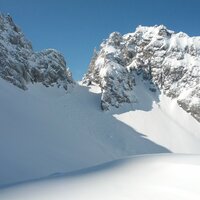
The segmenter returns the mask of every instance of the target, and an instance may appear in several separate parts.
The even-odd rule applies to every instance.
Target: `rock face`
[[[134,102],[134,95],[130,95],[135,86],[135,77],[139,75],[150,82],[150,90],[154,91],[158,89],[162,90],[166,95],[172,98],[176,98],[179,105],[185,110],[190,113],[200,122],[200,37],[190,37],[186,34],[181,32],[178,33],[168,30],[165,26],[161,25],[159,26],[147,27],[139,26],[134,33],[129,33],[122,36],[118,33],[114,32],[100,46],[99,52],[95,52],[88,71],[83,78],[83,82],[89,84],[93,82],[100,85],[102,89],[102,97],[101,102],[103,110],[109,109],[110,106],[118,107],[121,102]]]
[[[42,82],[46,86],[50,86],[54,85],[61,86],[67,90],[69,84],[71,84],[74,82],[71,75],[70,71],[66,67],[66,63],[63,56],[57,51],[52,49],[48,49],[38,53],[34,53],[31,43],[26,39],[24,35],[21,31],[15,24],[10,16],[0,15],[0,77],[12,83],[22,89],[28,89],[27,85],[30,83]]]

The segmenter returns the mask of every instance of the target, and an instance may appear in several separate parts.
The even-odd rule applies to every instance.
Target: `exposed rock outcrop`
[[[74,83],[71,73],[66,67],[66,63],[64,57],[57,51],[52,49],[48,49],[38,53],[34,52],[31,44],[25,37],[18,26],[17,27],[10,16],[0,14],[0,77],[12,83],[22,89],[27,89],[29,83],[33,83],[40,82],[46,86],[50,86],[54,85],[61,86],[67,90],[69,84]]]
[[[100,50],[96,52],[90,64],[89,69],[82,81],[88,84],[94,82],[100,85],[102,89],[102,109],[105,110],[109,109],[109,106],[113,106],[118,107],[120,103],[134,101],[133,95],[129,95],[133,89],[135,84],[134,81],[136,75],[142,75],[143,79],[147,80],[151,83],[149,89],[152,91],[159,89],[163,91],[166,95],[172,98],[176,98],[179,105],[185,110],[190,113],[200,122],[200,41],[200,37],[190,37],[186,34],[181,32],[177,33],[167,29],[164,25],[148,27],[139,26],[134,33],[129,33],[122,36],[120,33],[115,32],[110,35],[108,39],[103,42],[100,46]]]

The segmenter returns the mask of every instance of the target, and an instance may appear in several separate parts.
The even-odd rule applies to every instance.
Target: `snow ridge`
[[[18,26],[16,26],[11,17],[12,16],[0,14],[0,77],[10,82],[15,85],[24,90],[28,89],[27,85],[30,83],[40,82],[47,86],[51,86],[55,84],[59,87],[60,86],[67,90],[68,86],[74,82],[72,78],[71,72],[66,67],[66,63],[63,56],[57,51],[53,49],[48,49],[38,53],[34,52],[31,44],[25,37]]]
[[[164,25],[156,26],[151,27],[139,26],[134,33],[130,33],[123,35],[117,32],[111,33],[108,39],[103,42],[100,46],[100,51],[95,51],[88,70],[83,79],[83,82],[87,84],[95,83],[100,86],[102,90],[101,105],[103,110],[107,110],[111,106],[119,107],[120,104],[126,102],[134,102],[138,98],[134,95],[135,81],[135,77],[138,75],[142,75],[144,80],[148,81],[151,84],[148,84],[151,91],[161,90],[168,96],[176,99],[179,105],[199,121],[200,121],[200,48],[200,37],[190,37],[186,34],[182,32],[176,33],[174,31],[168,30]]]

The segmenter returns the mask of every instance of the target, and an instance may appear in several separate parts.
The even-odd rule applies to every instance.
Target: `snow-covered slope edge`
[[[104,200],[120,200],[125,199],[130,200],[134,199],[145,200],[189,200],[196,200],[200,198],[200,155],[174,155],[159,155],[136,157],[130,158],[125,160],[117,161],[93,168],[78,172],[62,178],[48,179],[39,182],[35,182],[10,188],[0,190],[0,200],[35,200],[37,199],[60,200],[70,199],[83,200],[93,199],[98,200],[106,199]]]
[[[149,90],[154,91],[159,88],[161,90],[168,96],[177,100],[178,104],[185,110],[190,113],[200,122],[200,37],[190,37],[186,34],[182,32],[178,33],[168,30],[164,25],[151,27],[139,26],[134,33],[130,33],[123,35],[123,36],[116,32],[112,33],[100,46],[100,50],[95,52],[90,64],[89,69],[83,80],[85,83],[89,84],[93,82],[98,84],[102,89],[101,105],[104,110],[109,109],[110,105],[118,107],[120,103],[127,102],[132,102],[136,101],[137,97],[131,94],[135,86],[135,77],[141,73],[144,79],[150,82]]]
[[[34,52],[31,43],[26,39],[24,35],[19,28],[15,24],[10,16],[0,14],[0,77],[12,83],[22,89],[26,90],[29,83],[34,83],[39,82],[47,86],[57,85],[59,87],[63,87],[66,91],[70,85],[74,82],[72,78],[71,73],[66,67],[66,63],[63,56],[57,51],[53,49],[48,49],[41,52]]]

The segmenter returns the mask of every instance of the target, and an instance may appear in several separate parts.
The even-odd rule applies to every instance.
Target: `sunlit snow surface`
[[[91,169],[84,169],[133,155],[167,153],[200,154],[200,124],[173,101],[161,94],[153,93],[146,89],[145,82],[138,81],[138,86],[134,92],[138,98],[136,103],[125,105],[107,112],[100,111],[100,89],[96,86],[87,87],[77,84],[67,93],[62,89],[55,87],[47,88],[40,84],[30,85],[28,90],[24,91],[0,79],[0,137],[0,188],[0,199],[4,200],[60,199],[130,199],[150,199],[154,200],[162,195],[162,199],[198,199],[200,172],[199,164],[200,160],[199,156],[177,156],[179,155],[137,157],[115,162]],[[72,175],[62,178],[50,179],[56,176],[69,175],[73,171]],[[42,180],[32,183],[27,183],[34,180]],[[76,173],[77,169],[83,171]]]
[[[145,156],[130,158],[125,160],[117,161],[89,169],[66,176],[58,178],[42,180],[44,181],[30,183],[19,185],[15,187],[0,190],[0,200],[67,200],[103,200],[101,199],[110,200],[131,200],[135,199],[142,200],[196,200],[200,199],[200,156],[175,155],[171,154],[172,155],[161,155]]]

